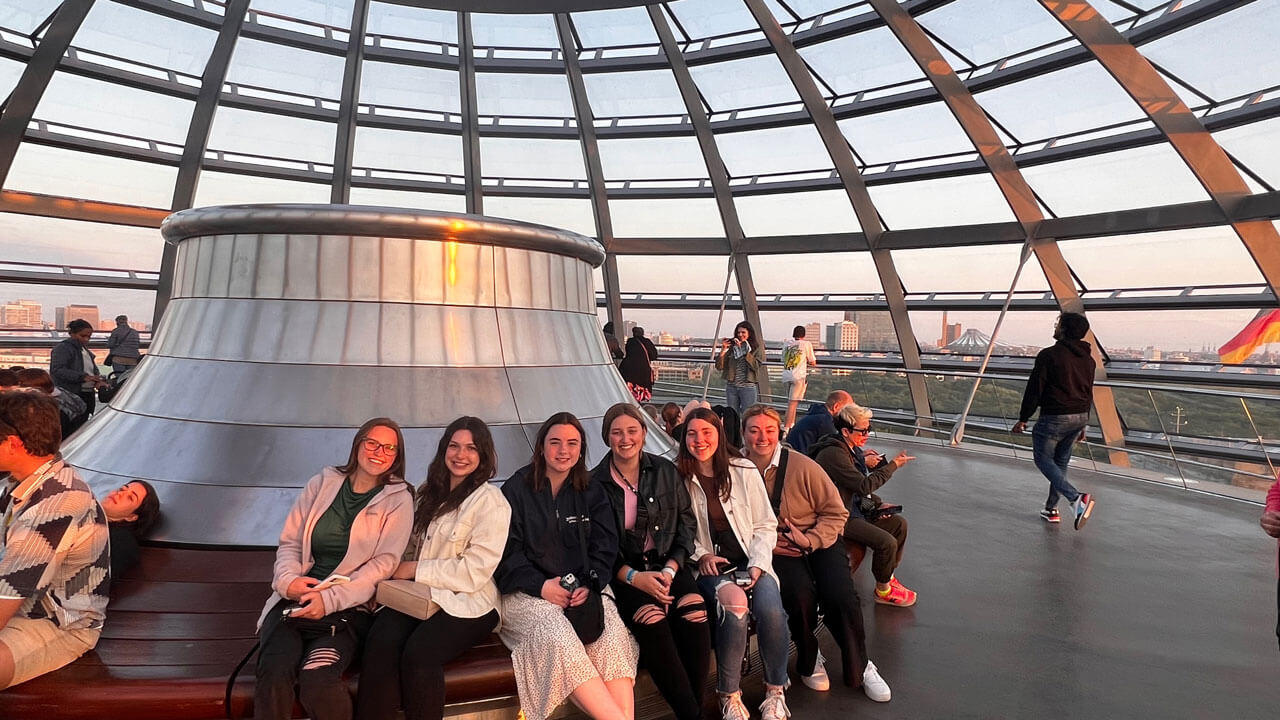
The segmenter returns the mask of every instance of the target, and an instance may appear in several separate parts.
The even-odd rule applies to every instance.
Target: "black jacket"
[[[652,373],[652,362],[658,358],[657,349],[648,338],[634,336],[626,341],[626,347],[625,357],[619,365],[620,374],[625,381],[641,387],[652,388],[654,383]]]
[[[1025,390],[1019,414],[1019,422],[1027,422],[1038,406],[1042,415],[1063,415],[1089,412],[1092,401],[1092,389],[1095,367],[1090,344],[1081,340],[1060,339],[1055,344],[1040,351],[1037,356]]]
[[[821,438],[810,449],[809,455],[819,464],[835,484],[846,507],[850,512],[850,518],[860,517],[866,519],[860,509],[864,497],[878,506],[882,502],[874,492],[887,482],[898,466],[882,456],[879,463],[873,468],[868,468],[861,448],[851,448],[838,432]]]
[[[812,403],[806,414],[798,420],[787,435],[786,441],[789,446],[798,451],[807,454],[808,449],[821,437],[836,432],[833,418],[825,403]]]
[[[78,395],[84,385],[84,374],[100,375],[96,365],[86,369],[83,354],[84,346],[74,338],[67,338],[56,345],[52,348],[50,358],[50,375],[55,385],[64,390]]]
[[[511,525],[505,550],[494,576],[499,591],[505,594],[520,591],[536,597],[540,596],[542,586],[547,579],[573,573],[584,586],[601,590],[610,581],[618,550],[618,536],[610,502],[601,484],[592,480],[582,493],[567,482],[556,496],[552,496],[548,482],[536,492],[530,480],[531,466],[524,466],[503,484],[502,491],[511,508]],[[584,567],[578,525],[582,521],[587,522],[586,536],[589,567]]]
[[[664,458],[643,452],[640,459],[640,473],[637,485],[638,494],[636,529],[649,528],[654,540],[654,548],[659,566],[670,559],[682,566],[693,552],[697,525],[685,484],[674,464]],[[625,564],[639,570],[654,569],[645,566],[643,554],[644,533],[624,531],[624,492],[611,477],[610,466],[612,456],[610,451],[592,472],[593,481],[599,483],[606,491],[612,506],[620,546],[614,572]]]

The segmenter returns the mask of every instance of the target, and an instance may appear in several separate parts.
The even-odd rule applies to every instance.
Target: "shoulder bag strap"
[[[772,506],[776,515],[780,513],[780,507],[788,460],[789,452],[785,447],[780,454],[780,460],[775,473],[775,478],[770,500]]]

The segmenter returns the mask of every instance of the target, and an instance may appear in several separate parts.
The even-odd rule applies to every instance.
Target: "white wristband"
[[[675,577],[677,573],[676,569],[668,565],[662,568],[661,572],[668,574],[671,578]]]

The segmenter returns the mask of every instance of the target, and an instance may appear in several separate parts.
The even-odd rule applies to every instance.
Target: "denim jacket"
[[[659,566],[670,559],[683,566],[692,553],[697,526],[687,489],[674,464],[664,458],[645,452],[640,457],[640,474],[637,486],[637,529],[649,528],[654,540],[654,553]],[[643,537],[640,533],[624,530],[624,490],[612,479],[611,470],[612,453],[610,451],[592,472],[593,481],[599,482],[605,489],[613,509],[620,540],[618,557],[614,568],[615,572],[624,564],[643,570],[647,568],[635,548],[643,549]]]

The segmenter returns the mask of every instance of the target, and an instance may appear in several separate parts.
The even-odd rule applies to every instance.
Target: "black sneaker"
[[[1095,502],[1090,494],[1086,493],[1080,495],[1075,504],[1076,517],[1074,525],[1076,530],[1082,529],[1090,517],[1095,505]]]
[[[1045,509],[1040,511],[1040,515],[1047,523],[1056,524],[1060,523],[1060,516],[1059,511],[1055,508],[1050,509]]]

